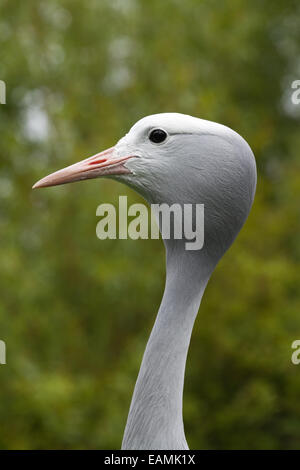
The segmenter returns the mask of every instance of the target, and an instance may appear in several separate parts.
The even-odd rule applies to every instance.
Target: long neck
[[[182,400],[186,359],[195,318],[197,314],[202,296],[208,280],[210,272],[201,261],[200,257],[194,253],[176,249],[167,249],[167,267],[166,286],[161,305],[144,354],[133,396],[123,439],[122,449],[164,449],[179,450],[188,448],[185,437],[182,414]]]

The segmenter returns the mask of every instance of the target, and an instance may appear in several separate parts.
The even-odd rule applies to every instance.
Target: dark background
[[[228,1],[172,0],[54,0],[32,1],[2,0],[0,8],[0,79],[7,83],[7,105],[0,105],[0,336],[7,344],[7,364],[0,367],[0,449],[84,448],[119,448],[139,365],[162,296],[164,281],[164,250],[162,240],[98,240],[96,236],[96,208],[102,201],[117,204],[119,195],[128,195],[130,203],[142,201],[136,193],[114,181],[98,180],[33,192],[30,186],[44,175],[113,145],[139,118],[152,113],[177,111],[230,125],[248,141],[258,161],[258,190],[252,212],[238,239],[220,263],[207,288],[194,329],[187,366],[184,404],[185,430],[191,449],[281,449],[300,448],[300,367],[291,363],[291,342],[300,338],[299,205],[300,184],[299,159],[300,137],[299,129],[300,105],[291,104],[291,82],[300,78],[300,6],[298,1],[232,0]]]

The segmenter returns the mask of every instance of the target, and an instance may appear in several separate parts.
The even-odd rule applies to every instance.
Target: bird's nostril
[[[108,160],[105,158],[100,159],[94,160],[89,162],[89,165],[98,164],[106,162]]]

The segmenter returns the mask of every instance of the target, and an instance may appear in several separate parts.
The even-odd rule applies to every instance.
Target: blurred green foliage
[[[300,105],[291,105],[291,81],[299,79],[300,31],[300,4],[292,0],[229,0],[225,2],[192,0],[71,0],[2,0],[0,8],[0,78],[7,83],[7,105],[0,105],[0,338],[7,343],[7,365],[0,366],[0,448],[16,449],[67,448],[119,448],[140,360],[160,302],[164,283],[164,251],[162,241],[100,240],[96,239],[96,207],[102,202],[117,203],[119,194],[128,194],[131,203],[141,198],[118,182],[99,180],[32,192],[31,185],[43,176],[114,144],[140,118],[151,113],[177,111],[220,122],[233,128],[248,140],[258,160],[258,187],[254,207],[242,233],[217,268],[207,288],[193,334],[187,366],[184,405],[186,435],[191,448],[228,449],[281,449],[300,448],[300,368],[291,363],[291,341],[300,338],[299,201],[300,190],[299,133]]]

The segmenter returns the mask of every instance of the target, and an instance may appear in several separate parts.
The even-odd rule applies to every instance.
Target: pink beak
[[[45,177],[34,184],[33,189],[37,188],[46,187],[64,184],[82,180],[96,178],[102,176],[127,174],[131,173],[129,169],[124,166],[124,162],[131,158],[134,158],[134,155],[126,156],[121,157],[114,155],[114,146],[98,154],[92,156],[82,161],[69,166],[61,170],[55,172]]]

